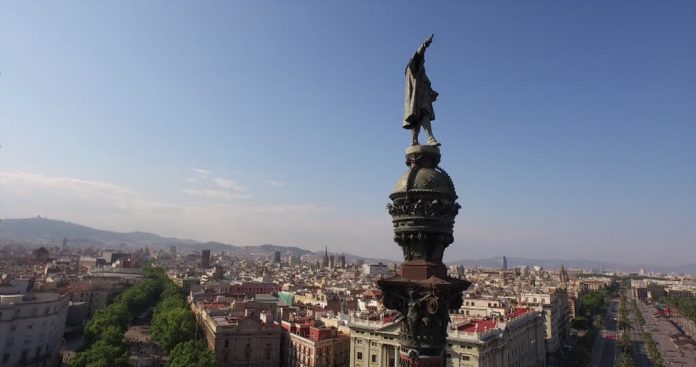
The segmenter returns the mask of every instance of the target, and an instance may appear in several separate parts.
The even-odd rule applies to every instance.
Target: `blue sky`
[[[279,243],[392,258],[400,257],[384,206],[393,185],[404,170],[403,156],[410,134],[401,128],[405,63],[426,36],[435,32],[435,39],[425,58],[429,76],[439,94],[433,131],[442,144],[443,166],[454,179],[462,207],[447,256],[453,259],[507,255],[665,263],[696,262],[696,26],[696,3],[689,1],[549,1],[410,2],[258,2],[115,1],[111,2],[9,2],[0,14],[0,211],[1,218],[43,215],[116,231],[147,230],[167,235],[240,244]]]

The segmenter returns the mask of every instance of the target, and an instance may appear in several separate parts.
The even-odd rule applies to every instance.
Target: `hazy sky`
[[[623,262],[686,263],[696,259],[696,1],[558,1],[450,1],[431,4],[397,1],[220,1],[3,2],[0,19],[0,219],[41,215],[117,231],[145,230],[165,235],[240,244],[277,243],[390,258],[400,257],[385,206],[394,183],[405,170],[403,152],[409,142],[409,132],[401,128],[405,63],[428,34],[436,33],[425,62],[435,90],[439,92],[433,131],[442,144],[442,166],[453,177],[462,207],[455,228],[455,242],[445,254],[449,259],[510,256],[608,259]]]

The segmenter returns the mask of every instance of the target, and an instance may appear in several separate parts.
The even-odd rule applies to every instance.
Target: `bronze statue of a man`
[[[431,35],[418,49],[407,65],[405,72],[406,77],[405,106],[403,125],[404,129],[411,129],[413,138],[412,145],[418,145],[418,137],[421,126],[424,128],[428,141],[428,145],[437,146],[442,145],[433,137],[431,126],[431,121],[435,119],[432,103],[437,99],[438,93],[431,88],[431,83],[426,74],[424,64],[425,60],[424,56],[427,48],[431,43],[434,35]]]

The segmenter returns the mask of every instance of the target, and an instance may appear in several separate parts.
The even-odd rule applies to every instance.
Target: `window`
[[[362,352],[357,352],[357,360],[361,360],[363,359],[363,355]]]
[[[224,344],[224,348],[228,348],[229,346],[229,339],[225,339]]]
[[[27,325],[27,329],[33,329],[33,323],[31,323]]]
[[[471,359],[470,356],[462,355],[461,358],[461,360],[465,361],[469,361]]]
[[[377,355],[373,354],[371,356],[371,361],[372,363],[376,363],[377,361]]]

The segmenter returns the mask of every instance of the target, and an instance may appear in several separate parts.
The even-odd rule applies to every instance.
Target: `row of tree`
[[[195,320],[187,305],[185,295],[180,288],[169,279],[164,277],[163,289],[161,294],[162,298],[155,308],[151,325],[151,337],[162,349],[170,355],[169,367],[216,367],[216,359],[214,354],[202,343],[196,339],[197,329]]]
[[[607,288],[601,288],[595,291],[591,291],[581,296],[579,300],[580,306],[580,312],[573,321],[572,327],[578,330],[589,330],[601,328],[602,316],[605,314],[611,298],[612,290]]]
[[[694,322],[696,322],[696,301],[692,299],[671,297],[664,298],[664,302],[676,309],[685,317]]]
[[[645,320],[641,312],[638,307],[637,303],[634,298],[632,301],[632,308],[635,320],[638,324],[642,332],[642,336],[646,344],[649,359],[652,361],[655,367],[663,367],[664,363],[662,359],[661,353],[657,344],[654,340],[649,332],[645,330]]]
[[[631,357],[632,347],[632,343],[630,337],[629,330],[631,326],[626,305],[626,298],[622,291],[620,298],[618,324],[621,334],[618,344],[621,350],[621,353],[618,359],[618,367],[633,367],[633,362]]]
[[[565,360],[563,365],[575,367],[585,366],[590,358],[592,345],[597,332],[602,326],[603,315],[605,314],[611,299],[613,288],[601,288],[582,295],[579,300],[580,305],[578,313],[572,323],[572,328],[579,330],[585,330],[585,333],[578,333],[580,336],[571,355]]]
[[[130,367],[128,347],[124,339],[124,333],[135,318],[154,307],[150,333],[153,341],[157,343],[162,350],[170,355],[170,367],[214,367],[216,363],[215,355],[202,343],[196,339],[197,329],[195,320],[187,305],[184,293],[169,279],[161,268],[144,266],[144,278],[127,289],[111,304],[105,308],[97,311],[85,327],[85,336],[87,348],[75,356],[71,363],[71,367]]]
[[[111,304],[105,308],[97,311],[87,324],[85,328],[85,336],[87,348],[81,352],[77,353],[71,363],[71,367],[105,367],[109,366],[118,367],[129,366],[129,354],[127,345],[124,340],[124,334],[128,326],[134,318],[144,312],[158,301],[164,284],[161,275],[146,267],[145,278],[127,289]]]

